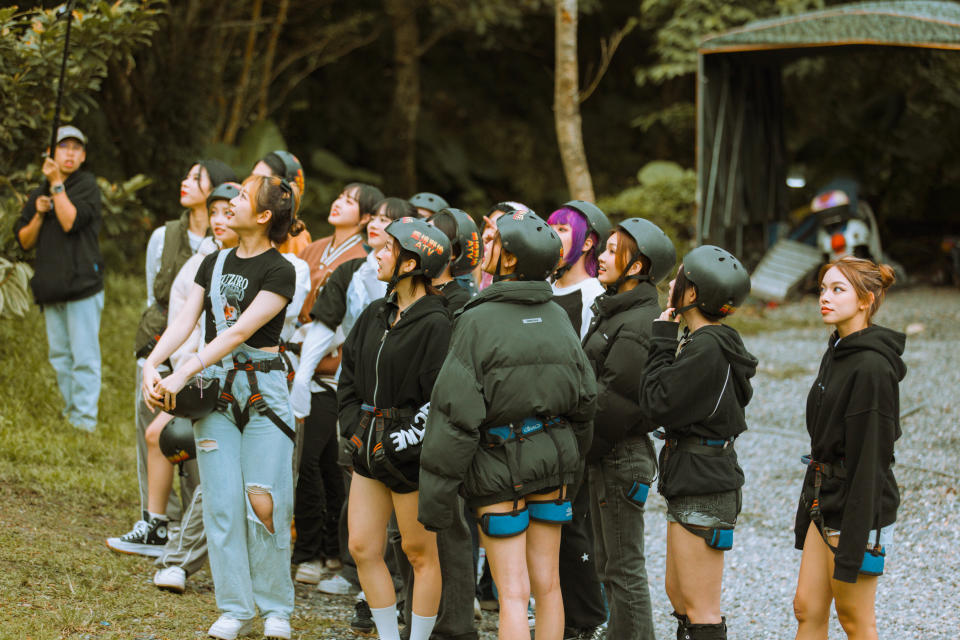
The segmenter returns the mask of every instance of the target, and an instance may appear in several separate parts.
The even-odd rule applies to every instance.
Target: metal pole
[[[54,117],[52,127],[49,149],[49,154],[52,158],[57,141],[56,139],[59,126],[60,114],[63,92],[63,87],[68,54],[72,20],[72,8],[75,0],[68,0],[63,10],[67,21],[63,53],[56,98]]]

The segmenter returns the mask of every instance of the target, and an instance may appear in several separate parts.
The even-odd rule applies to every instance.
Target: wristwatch
[[[57,184],[51,185],[50,191],[51,195],[56,195],[64,192],[65,188],[63,183],[59,183]]]

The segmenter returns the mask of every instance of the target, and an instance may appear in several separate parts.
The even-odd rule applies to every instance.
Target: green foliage
[[[33,274],[33,270],[28,264],[21,262],[13,262],[4,258],[0,257],[0,318],[6,315],[22,316],[29,308],[32,300],[29,285],[29,281]]]
[[[0,146],[8,151],[0,156],[0,175],[8,174],[16,164],[10,165],[3,160],[15,160],[14,150],[31,149],[34,156],[48,144],[57,90],[56,84],[62,59],[66,20],[58,20],[55,10],[20,10],[16,7],[0,8],[0,95],[4,96],[0,112]],[[94,93],[99,90],[111,60],[133,65],[133,51],[150,44],[150,37],[157,28],[157,17],[164,6],[163,2],[121,0],[113,3],[96,2],[84,10],[74,10],[67,70],[64,86],[61,119],[66,123],[80,114],[96,107]]]
[[[600,198],[597,205],[615,221],[633,217],[645,218],[661,227],[679,247],[694,236],[694,203],[696,184],[695,172],[670,161],[653,161],[644,166],[637,174],[638,185],[627,188],[616,195]]]
[[[65,18],[59,19],[55,10],[6,8],[0,9],[0,117],[0,215],[0,256],[12,260],[24,259],[25,255],[13,237],[12,229],[28,193],[42,178],[38,169],[40,153],[49,144],[67,23]],[[94,2],[73,11],[69,56],[64,82],[61,121],[65,123],[97,107],[96,96],[111,64],[133,65],[133,52],[150,44],[150,38],[157,28],[157,20],[167,3],[153,0],[120,0],[114,3]],[[131,228],[124,220],[126,215],[142,215],[142,212],[124,210],[124,214],[107,222],[117,238],[127,235]],[[112,201],[107,197],[104,205],[109,206]],[[122,257],[129,257],[128,252],[120,252]]]
[[[151,180],[141,173],[121,183],[111,183],[103,177],[96,179],[100,188],[102,205],[101,250],[108,267],[127,269],[130,262],[134,261],[143,254],[150,232],[154,225],[154,216],[141,203],[138,192],[151,184]]]
[[[643,0],[641,7],[642,25],[655,33],[654,44],[655,60],[652,64],[636,69],[635,79],[639,85],[660,84],[678,77],[695,73],[697,68],[697,51],[700,41],[708,35],[722,32],[756,19],[776,15],[791,14],[822,8],[825,0],[744,0],[736,3],[723,0]]]

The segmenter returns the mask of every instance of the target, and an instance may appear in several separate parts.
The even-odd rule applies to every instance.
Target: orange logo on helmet
[[[423,234],[419,231],[413,230],[410,237],[415,241],[415,248],[425,252],[429,255],[437,254],[442,255],[444,252],[443,246],[441,245],[435,240]]]
[[[466,242],[465,253],[472,267],[478,266],[480,259],[480,244],[477,232],[471,232],[471,238]]]

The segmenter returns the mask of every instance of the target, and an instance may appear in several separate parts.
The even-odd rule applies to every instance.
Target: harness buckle
[[[248,404],[258,411],[262,415],[266,415],[269,408],[266,402],[263,398],[259,392],[250,396]]]

